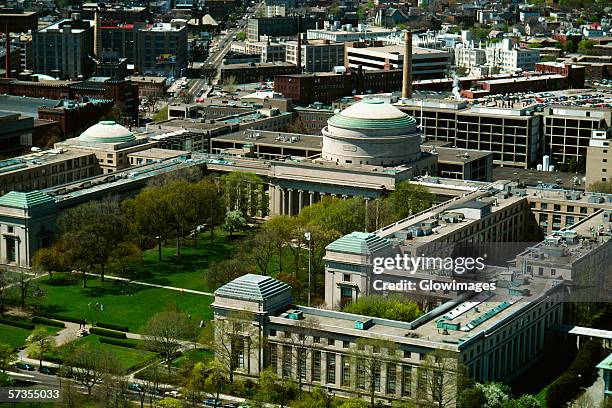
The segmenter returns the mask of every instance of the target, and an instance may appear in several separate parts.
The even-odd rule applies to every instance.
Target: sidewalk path
[[[194,290],[177,287],[162,285],[151,283],[139,281],[130,280],[126,278],[118,277],[110,275],[105,275],[105,279],[121,281],[128,283],[139,285],[165,289],[173,290],[185,293],[189,293],[208,296],[214,296],[213,293]],[[90,273],[86,273],[86,275],[91,276],[100,277],[100,274]]]

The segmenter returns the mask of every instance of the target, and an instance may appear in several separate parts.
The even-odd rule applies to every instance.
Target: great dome
[[[392,134],[408,134],[416,132],[416,120],[394,106],[379,99],[366,99],[348,107],[339,113],[335,115],[328,121],[328,125],[332,127],[355,131],[362,130],[370,131],[363,135],[366,136],[372,135],[372,131],[383,130],[387,135]]]
[[[396,107],[379,99],[366,99],[348,107],[328,120],[328,125],[322,130],[323,136],[322,158],[342,165],[351,166],[369,165],[388,166],[412,163],[420,158],[420,147],[421,139],[416,126],[416,120],[403,112]]]
[[[132,132],[123,126],[113,121],[102,121],[90,127],[81,134],[78,139],[85,142],[104,143],[121,143],[135,140],[136,138]]]

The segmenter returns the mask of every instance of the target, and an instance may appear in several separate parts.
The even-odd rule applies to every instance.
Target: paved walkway
[[[105,279],[121,281],[128,283],[157,288],[161,288],[166,289],[173,290],[185,293],[190,293],[194,294],[210,296],[214,296],[213,293],[188,289],[177,287],[162,285],[151,283],[131,280],[126,278],[118,277],[110,275],[105,275]],[[91,276],[100,277],[100,274],[90,273],[86,273],[86,275]]]

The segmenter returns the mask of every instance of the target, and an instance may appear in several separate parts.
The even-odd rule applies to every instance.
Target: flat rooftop
[[[255,130],[246,130],[219,136],[212,138],[213,141],[226,141],[238,143],[279,147],[314,150],[321,151],[322,147],[322,136],[269,131]]]
[[[426,143],[421,146],[421,151],[426,151],[430,153],[438,155],[438,161],[448,163],[461,165],[492,155],[493,152],[481,150],[460,149],[449,147],[429,147]],[[434,153],[431,153],[433,149]]]
[[[355,51],[360,53],[371,54],[378,54],[382,53],[393,54],[400,56],[403,56],[405,48],[403,45],[384,45],[382,46],[360,47],[347,47],[347,52],[351,51]],[[448,56],[448,52],[440,50],[418,47],[414,46],[412,52],[413,56],[432,56],[436,57],[443,56]]]
[[[38,107],[44,107],[51,108],[56,106],[61,102],[59,100],[40,98],[23,97],[10,95],[0,95],[0,111],[15,113],[33,117],[38,117]]]
[[[38,152],[33,152],[29,154],[0,161],[0,176],[3,176],[21,171],[27,170],[57,162],[59,162],[82,157],[90,155],[92,153],[75,152],[67,151],[63,149],[51,149]]]

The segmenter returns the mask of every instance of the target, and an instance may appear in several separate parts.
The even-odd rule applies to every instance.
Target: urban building
[[[540,53],[537,49],[525,48],[521,48],[513,45],[512,40],[508,38],[504,38],[501,42],[490,44],[483,48],[480,43],[476,47],[473,42],[457,45],[454,50],[455,58],[455,65],[467,69],[469,73],[476,75],[488,75],[500,73],[512,73],[520,71],[533,71],[540,58]]]
[[[258,62],[270,62],[285,61],[286,57],[286,48],[284,43],[269,41],[259,41],[255,42],[251,41],[245,42],[233,42],[230,49],[232,51],[248,55],[253,55],[258,54],[260,57]]]
[[[610,148],[610,139],[612,139],[612,128],[598,130],[593,130],[586,156],[586,182],[587,186],[596,182],[608,182],[612,181],[612,151]]]
[[[612,113],[609,109],[601,108],[590,108],[566,106],[553,106],[545,108],[543,115],[543,149],[551,158],[551,164],[558,166],[563,163],[568,163],[572,160],[583,162],[587,159],[587,153],[594,131],[603,130],[605,135],[610,135],[608,130],[612,125]]]
[[[64,149],[73,152],[95,155],[99,167],[104,174],[112,173],[128,167],[129,163],[127,155],[134,152],[151,148],[157,147],[156,141],[149,141],[145,135],[135,135],[128,129],[112,121],[102,121],[84,131],[80,136],[56,143],[55,148]]]
[[[165,77],[151,76],[130,76],[129,80],[138,87],[138,94],[139,98],[148,97],[160,97],[164,96],[166,91],[167,85],[167,80]]]
[[[315,21],[307,17],[299,16],[274,16],[276,17],[252,18],[248,20],[246,31],[248,41],[255,42],[261,41],[261,36],[274,37],[283,37],[294,36],[299,33],[315,27]]]
[[[71,152],[61,149],[52,149],[33,152],[26,155],[0,161],[0,167],[3,171],[0,175],[0,194],[4,195],[12,191],[27,192],[34,190],[40,190],[95,176],[101,173],[97,160],[92,153]]]
[[[345,67],[357,69],[360,65],[365,70],[386,70],[401,69],[403,66],[405,47],[402,45],[383,45],[378,41],[370,45],[364,42],[346,43],[346,54]],[[414,79],[418,79],[441,78],[445,77],[450,66],[450,54],[446,51],[430,49],[418,47],[413,47],[412,52],[412,74]]]
[[[329,27],[322,29],[309,29],[307,32],[307,40],[327,40],[333,42],[356,42],[364,40],[377,40],[386,38],[392,35],[394,31],[390,29],[379,27],[356,27],[355,30],[351,24],[341,26],[339,22],[335,23],[333,29]]]
[[[84,79],[89,77],[94,70],[94,65],[91,57],[94,53],[93,46],[94,29],[93,28],[94,22],[90,20],[82,20],[80,14],[74,12],[70,19],[65,19],[33,33],[33,66],[36,73],[43,74],[62,79]]]
[[[187,67],[187,26],[176,22],[170,23],[157,23],[151,26],[138,30],[136,41],[136,47],[135,70],[144,74],[152,74],[178,77],[182,75],[182,71]]]
[[[261,63],[239,64],[225,65],[221,67],[221,80],[225,82],[228,78],[233,77],[236,83],[240,84],[244,83],[259,82],[271,80],[280,75],[294,74],[298,72],[298,68],[294,64],[283,62],[276,62],[272,63]]]
[[[0,110],[0,154],[5,157],[9,157],[18,154],[32,145],[32,136],[34,125],[34,121],[33,117],[26,116],[20,113],[8,112]]]
[[[420,149],[430,154],[438,156],[437,172],[437,176],[448,179],[468,180],[477,181],[492,181],[493,157],[493,152],[453,148],[451,143],[445,142],[429,142],[425,141]]]
[[[315,103],[331,103],[348,95],[371,93],[393,92],[401,88],[402,80],[402,70],[351,70],[345,73],[319,73],[284,75],[279,75],[274,78],[274,90],[289,98],[297,105],[307,105]]]
[[[335,67],[344,66],[344,43],[331,43],[328,41],[322,40],[318,41],[314,40],[312,41],[301,43],[301,52],[300,59],[303,72],[330,72]],[[298,45],[297,41],[288,41],[285,43],[286,53],[286,62],[298,65],[298,55],[297,51]]]

